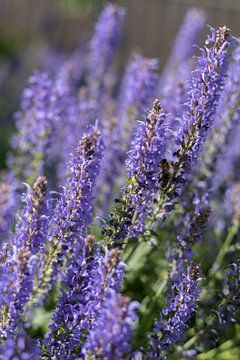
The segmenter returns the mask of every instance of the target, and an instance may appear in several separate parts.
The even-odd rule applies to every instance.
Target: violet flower
[[[57,203],[50,228],[49,239],[46,245],[46,251],[41,272],[35,284],[29,305],[38,302],[45,297],[47,293],[52,287],[57,278],[61,279],[62,266],[64,259],[70,259],[74,252],[77,245],[84,233],[88,224],[92,219],[94,189],[99,170],[103,148],[102,140],[97,125],[86,134],[82,136],[69,164],[71,175]]]
[[[164,98],[174,91],[174,87],[175,88],[179,81],[184,81],[189,80],[191,76],[190,72],[193,65],[192,57],[194,50],[194,46],[198,41],[199,36],[204,26],[205,20],[205,15],[203,11],[193,8],[188,11],[188,12],[180,29],[175,40],[172,50],[159,82],[159,93],[161,97],[163,96]],[[163,101],[164,105],[165,105],[164,99]]]
[[[90,50],[88,60],[88,73],[87,82],[89,89],[90,96],[94,101],[98,102],[104,87],[104,78],[112,62],[115,51],[118,44],[120,33],[121,25],[125,14],[124,9],[114,4],[107,4],[100,15],[95,27],[94,35],[90,43]]]
[[[239,75],[240,71],[240,47],[237,47],[233,55],[233,60],[230,64],[227,74],[226,82],[220,98],[218,107],[216,113],[216,120],[205,147],[203,149],[203,159],[198,170],[197,168],[193,175],[193,182],[192,186],[195,190],[195,194],[198,190],[198,199],[195,201],[199,201],[200,197],[204,197],[205,201],[211,197],[217,190],[219,186],[223,183],[226,178],[230,179],[232,171],[231,166],[234,162],[234,153],[228,153],[228,148],[237,149],[237,142],[234,134],[238,132],[238,121],[240,113],[240,109],[239,105],[240,99],[239,89],[240,83],[240,79]]]
[[[44,242],[46,238],[46,230],[47,216],[45,215],[44,202],[46,191],[46,179],[40,176],[35,183],[32,190],[30,188],[26,196],[24,206],[16,226],[16,230],[9,244],[5,243],[1,250],[1,257],[6,261],[1,261],[0,276],[1,293],[0,294],[0,308],[1,322],[0,336],[4,338],[6,334],[14,332],[17,323],[23,312],[24,306],[29,299],[33,284],[33,280],[37,265],[37,254],[41,246]]]
[[[120,88],[120,92],[115,113],[111,118],[104,122],[103,126],[105,131],[106,149],[98,184],[98,189],[101,194],[98,200],[99,214],[101,216],[105,215],[113,197],[117,179],[121,173],[121,169],[125,160],[126,152],[129,148],[133,132],[137,124],[136,119],[139,119],[141,113],[149,106],[152,101],[158,77],[156,73],[158,65],[156,59],[147,59],[136,54],[129,63]]]
[[[151,353],[152,358],[156,358],[166,352],[173,345],[180,341],[188,325],[188,323],[196,310],[200,291],[199,280],[200,282],[200,274],[198,265],[192,264],[188,266],[186,274],[182,268],[182,271],[175,275],[172,286],[172,291],[166,301],[166,305],[161,313],[160,319],[155,322],[154,334],[152,337],[153,347]],[[161,335],[158,335],[160,331]]]
[[[217,30],[211,29],[211,35],[207,39],[205,49],[201,49],[201,55],[198,59],[198,64],[192,76],[192,84],[187,101],[184,107],[182,115],[182,125],[175,135],[176,141],[173,154],[166,153],[167,145],[170,134],[167,130],[169,126],[158,102],[154,103],[153,110],[147,118],[146,124],[140,124],[132,145],[127,162],[127,168],[129,176],[129,184],[122,192],[122,197],[118,200],[119,205],[103,229],[107,242],[111,237],[113,241],[122,243],[123,239],[127,237],[133,237],[145,231],[145,219],[151,211],[151,225],[155,220],[164,219],[166,215],[174,206],[177,198],[182,194],[192,169],[197,162],[210,127],[213,122],[217,104],[224,83],[228,54],[227,48],[233,45],[233,38],[229,36],[228,28],[224,27]],[[150,207],[153,203],[154,196],[156,196],[153,212]]]
[[[220,186],[223,188],[223,184],[227,180],[228,186],[225,187],[231,188],[230,182],[231,174],[235,173],[234,154],[230,149],[235,149],[238,153],[238,143],[236,135],[238,131],[239,97],[239,47],[234,51],[233,60],[230,64],[227,74],[226,82],[220,98],[218,107],[215,115],[216,119],[203,149],[203,155],[199,167],[195,168],[191,175],[187,190],[188,196],[182,196],[180,203],[183,209],[183,221],[178,225],[181,229],[188,227],[192,221],[191,217],[195,217],[209,206],[214,207],[213,216],[211,219],[215,225],[221,221],[222,215],[219,211],[223,211],[223,207],[217,209],[214,199]],[[229,210],[233,208],[228,201],[224,215],[229,215]]]
[[[10,227],[14,224],[16,211],[17,211],[19,200],[19,195],[17,191],[18,183],[11,172],[9,172],[1,179],[0,184],[0,245],[8,236]]]
[[[144,58],[138,54],[134,54],[133,58],[129,61],[121,84],[116,113],[118,126],[116,127],[123,133],[121,137],[125,145],[123,149],[128,149],[128,142],[131,137],[132,131],[135,127],[136,119],[139,119],[144,110],[149,107],[153,99],[158,78],[156,71],[158,70],[158,63],[157,59],[150,59]]]
[[[100,249],[93,236],[89,235],[84,241],[83,239],[76,245],[75,252],[68,267],[66,276],[61,290],[61,294],[56,308],[50,323],[50,331],[47,335],[45,341],[45,352],[52,357],[57,354],[62,356],[65,359],[71,359],[76,357],[81,354],[83,344],[88,333],[103,310],[103,304],[110,291],[119,291],[123,277],[124,264],[120,260],[120,250],[114,249],[103,254]]]
[[[108,295],[100,315],[90,333],[84,346],[84,353],[87,359],[96,359],[100,358],[105,359],[123,359],[127,357],[131,349],[130,343],[134,326],[137,319],[136,311],[139,307],[138,302],[130,302],[129,298],[121,296],[114,291],[111,291]]]
[[[155,204],[155,210],[153,213],[153,218],[158,219],[162,219],[171,210],[174,205],[176,200],[183,192],[192,170],[197,163],[210,129],[214,121],[214,117],[220,94],[224,84],[228,56],[228,48],[233,46],[234,40],[229,34],[229,30],[225,27],[216,30],[211,28],[211,34],[207,39],[205,48],[201,50],[201,57],[199,57],[196,69],[192,72],[192,84],[189,92],[188,99],[182,110],[182,124],[176,134],[176,143],[175,150],[168,160],[169,172],[169,178],[165,188],[160,191],[160,194]]]
[[[13,148],[13,154],[10,154],[8,161],[10,169],[15,175],[17,179],[32,185],[36,178],[46,173],[46,168],[48,149],[51,142],[51,137],[54,133],[54,130],[60,120],[62,108],[59,103],[61,96],[61,89],[57,89],[46,73],[42,73],[36,72],[29,80],[29,86],[24,90],[21,109],[16,115],[17,119],[16,127],[17,125],[18,134],[13,138],[12,144]]]
[[[8,337],[5,343],[5,344],[0,347],[0,360],[13,360],[17,359],[26,360],[36,360],[40,359],[40,350],[36,345],[25,333],[21,332],[14,337]]]
[[[158,95],[161,99],[162,104],[167,114],[169,113],[169,120],[171,123],[171,127],[177,129],[179,126],[179,121],[178,117],[184,104],[185,104],[191,83],[191,72],[195,65],[194,50],[194,45],[198,44],[198,39],[205,23],[205,16],[204,12],[198,9],[192,8],[188,12],[180,29],[176,38],[174,45],[159,82],[159,93]]]
[[[104,232],[107,238],[117,242],[127,236],[133,237],[139,235],[144,229],[144,223],[150,209],[151,203],[155,195],[159,185],[162,180],[161,175],[161,159],[163,159],[166,149],[169,131],[167,122],[159,100],[155,100],[152,109],[147,116],[145,122],[140,123],[135,135],[126,163],[129,179],[129,185],[124,188],[122,192],[122,197],[118,201],[120,205],[116,208],[116,212],[112,214],[108,224],[104,227]]]

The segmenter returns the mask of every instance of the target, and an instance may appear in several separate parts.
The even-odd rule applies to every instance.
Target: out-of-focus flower
[[[108,295],[100,315],[88,337],[84,347],[84,351],[87,359],[96,359],[100,358],[107,359],[122,359],[128,354],[131,349],[130,342],[134,325],[137,319],[136,311],[140,305],[136,302],[130,302],[129,298],[121,296],[114,291],[111,291]]]
[[[90,43],[90,50],[88,58],[88,69],[87,86],[88,84],[90,98],[95,102],[98,102],[104,87],[104,79],[107,72],[112,62],[113,57],[119,40],[121,26],[124,16],[125,12],[123,8],[117,5],[113,4],[107,4],[100,15],[95,27],[95,31]]]

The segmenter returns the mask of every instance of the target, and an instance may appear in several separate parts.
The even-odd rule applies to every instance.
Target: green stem
[[[194,345],[199,335],[198,333],[197,335],[195,335],[192,337],[184,344],[183,349],[186,350],[190,349],[192,346],[193,345]]]
[[[165,278],[160,285],[158,290],[156,294],[156,299],[160,296],[166,285],[167,285],[168,279],[166,276]]]
[[[123,256],[123,259],[124,263],[128,264],[128,263],[134,254],[139,244],[139,242],[136,242],[136,243],[129,252],[126,252],[126,248]]]
[[[235,223],[229,228],[227,236],[223,244],[220,249],[216,258],[209,272],[209,274],[215,277],[216,273],[217,273],[221,266],[221,264],[225,255],[229,250],[229,246],[230,246],[233,240],[239,229],[239,223]]]
[[[234,251],[239,251],[240,249],[240,244],[238,243],[236,244],[232,244],[234,245],[229,246],[229,248],[227,252],[227,253],[236,252]]]

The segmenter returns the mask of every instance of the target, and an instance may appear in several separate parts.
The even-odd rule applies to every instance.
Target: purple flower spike
[[[103,232],[106,240],[120,245],[126,237],[135,237],[144,232],[146,227],[145,220],[149,216],[151,220],[150,224],[159,219],[164,220],[167,213],[173,209],[178,198],[182,194],[191,172],[198,160],[210,128],[212,126],[219,96],[224,84],[228,56],[228,48],[234,46],[234,39],[229,35],[229,31],[225,26],[217,30],[211,29],[211,35],[207,39],[205,48],[201,50],[201,55],[198,59],[197,67],[192,75],[192,84],[188,94],[188,98],[181,115],[182,119],[179,129],[171,132],[169,124],[166,120],[159,101],[155,101],[151,113],[146,117],[146,122],[140,125],[136,132],[126,165],[129,176],[129,184],[123,189],[121,198],[117,200],[118,205],[110,216],[109,220],[104,226]],[[172,153],[166,152],[170,134],[174,140]]]
[[[118,119],[118,129],[122,129],[123,133],[123,140],[128,147],[128,143],[124,137],[130,138],[131,132],[135,125],[136,121],[141,115],[143,111],[151,105],[155,91],[158,78],[157,72],[158,68],[158,63],[157,59],[147,59],[138,54],[135,54],[127,66],[125,74],[121,85],[116,114]]]
[[[18,188],[17,182],[14,178],[13,174],[10,172],[0,181],[0,234],[1,238],[0,239],[0,243],[6,239],[9,231],[10,226],[14,223],[16,211],[18,206],[19,198],[17,191],[17,186]]]
[[[17,359],[26,360],[36,360],[40,359],[40,349],[23,333],[19,333],[15,338],[11,337],[8,337],[5,343],[5,344],[0,347],[0,360],[13,360]]]
[[[109,69],[112,62],[113,58],[119,39],[121,26],[125,13],[124,9],[114,4],[107,4],[104,8],[95,27],[94,35],[90,43],[90,51],[88,61],[88,76],[87,81],[89,89],[91,99],[97,102],[99,99],[104,86],[104,77]]]
[[[153,347],[150,358],[157,358],[169,349],[171,345],[176,344],[181,338],[188,326],[188,322],[196,310],[200,291],[200,287],[198,283],[201,279],[198,265],[192,264],[187,268],[186,274],[183,269],[177,274],[173,280],[172,291],[171,295],[167,299],[167,304],[161,314],[160,320],[156,321],[154,331],[155,335],[152,335]],[[162,334],[159,336],[159,331]]]
[[[57,89],[46,73],[42,73],[36,72],[29,80],[29,85],[24,91],[23,96],[21,110],[17,115],[17,127],[18,133],[13,139],[12,143],[13,147],[13,151],[8,160],[10,168],[13,172],[18,180],[26,182],[31,186],[36,178],[46,173],[46,165],[48,161],[48,149],[51,143],[51,138],[59,121],[62,108],[59,103],[62,89]]]
[[[35,183],[32,190],[30,188],[26,195],[25,200],[25,205],[22,211],[16,226],[16,231],[9,244],[5,243],[1,250],[1,260],[5,258],[5,262],[0,261],[0,285],[1,289],[0,298],[0,312],[1,318],[0,322],[1,326],[0,332],[0,336],[3,337],[8,333],[14,331],[18,321],[23,312],[24,306],[29,299],[33,284],[33,280],[37,265],[38,259],[36,255],[46,239],[46,224],[48,219],[44,212],[44,201],[46,193],[46,179],[40,176]]]
[[[160,219],[164,218],[166,213],[170,211],[174,205],[176,200],[183,192],[192,170],[199,160],[203,145],[214,122],[214,117],[221,92],[223,88],[226,75],[229,54],[227,49],[234,46],[234,39],[230,36],[229,31],[225,26],[216,30],[211,28],[211,34],[207,39],[205,48],[201,49],[201,55],[198,59],[196,68],[192,74],[191,86],[189,92],[187,100],[182,109],[181,117],[182,121],[177,131],[175,128],[175,150],[172,155],[168,154],[169,177],[162,196],[162,190],[156,205],[156,210],[154,213],[155,219]]]
[[[87,359],[95,359],[99,358],[106,359],[124,359],[131,349],[131,345],[130,344],[133,328],[137,319],[136,311],[139,307],[138,302],[130,302],[129,298],[122,296],[113,291],[108,294],[108,295],[103,307],[101,314],[88,337],[83,351]]]
[[[87,226],[92,219],[94,189],[99,170],[103,148],[102,140],[98,128],[95,126],[86,134],[81,138],[68,166],[71,172],[68,182],[57,204],[50,228],[49,240],[46,245],[46,252],[42,269],[34,287],[31,302],[35,303],[45,296],[57,278],[61,279],[63,274],[61,274],[62,266],[64,259],[70,259],[72,255],[75,251],[75,247],[81,242],[81,237],[83,236]]]
[[[193,65],[192,57],[194,50],[194,46],[197,42],[200,34],[204,26],[205,21],[205,17],[204,12],[194,8],[191,8],[188,12],[180,29],[177,36],[170,56],[168,60],[163,73],[160,79],[159,90],[160,96],[167,97],[174,89],[179,81],[186,81],[191,77],[190,72]]]
[[[102,308],[105,297],[112,291],[119,291],[123,277],[124,265],[120,260],[120,252],[117,248],[110,251],[106,251],[105,255],[101,252],[93,236],[89,235],[85,240],[76,244],[75,252],[67,270],[68,270],[64,283],[61,290],[61,295],[56,309],[50,323],[50,331],[47,335],[45,340],[46,354],[53,356],[59,353],[65,359],[71,359],[81,354],[83,344],[86,339],[87,334],[103,310]]]
[[[165,163],[164,156],[166,151],[167,143],[170,134],[167,120],[161,106],[160,102],[157,98],[153,104],[152,109],[147,116],[145,121],[140,123],[136,131],[126,163],[129,179],[129,185],[124,188],[122,192],[122,198],[118,200],[119,204],[115,215],[113,215],[109,222],[110,227],[107,226],[103,231],[109,238],[117,241],[122,239],[127,236],[132,237],[136,237],[144,231],[145,227],[145,220],[148,215],[152,202],[160,183],[163,181],[163,170],[161,173],[161,166],[164,170]]]
[[[137,124],[137,120],[143,111],[151,104],[156,86],[158,77],[157,72],[158,64],[156,59],[146,59],[135,53],[134,57],[129,63],[121,85],[119,97],[117,105],[116,113],[113,118],[104,123],[106,144],[106,149],[98,185],[100,196],[99,200],[100,216],[105,215],[113,197],[114,192],[116,186],[116,182],[121,172],[126,156],[126,152],[129,148],[133,132]]]

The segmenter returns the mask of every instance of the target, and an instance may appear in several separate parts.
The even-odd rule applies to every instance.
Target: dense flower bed
[[[239,183],[240,48],[237,39],[232,36],[226,25],[218,29],[208,28],[209,34],[202,49],[195,45],[205,25],[205,15],[199,10],[193,9],[189,11],[176,39],[172,52],[163,71],[158,76],[158,63],[156,59],[148,59],[135,52],[131,56],[121,80],[115,69],[114,60],[121,36],[121,27],[125,14],[125,10],[115,4],[107,4],[100,15],[86,52],[80,49],[44,72],[36,71],[30,78],[22,97],[21,107],[16,116],[16,134],[12,140],[12,149],[8,157],[8,170],[0,177],[0,359],[194,359],[239,359],[240,333],[240,267],[239,224],[240,220]]]

